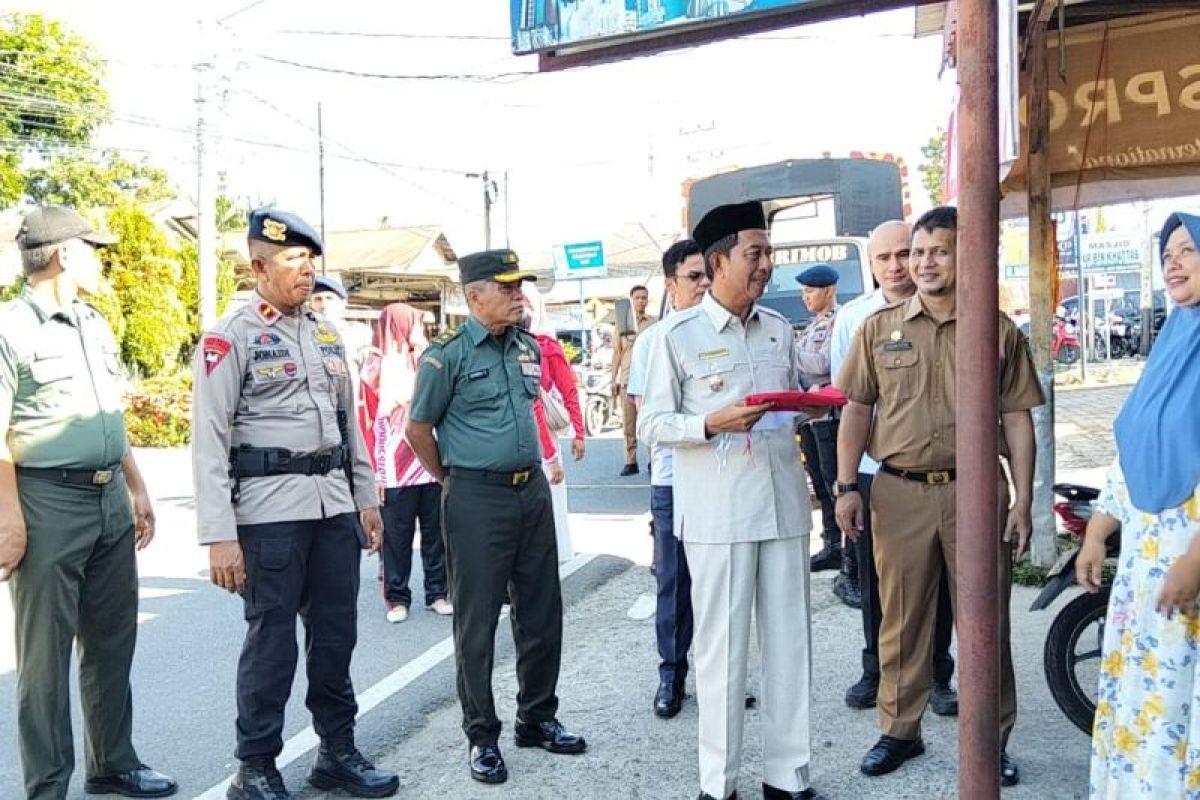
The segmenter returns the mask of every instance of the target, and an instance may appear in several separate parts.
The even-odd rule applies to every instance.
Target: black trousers
[[[693,639],[694,625],[691,595],[691,579],[683,543],[673,534],[673,488],[669,486],[651,486],[651,510],[653,522],[657,591],[656,614],[655,618],[657,647],[660,658],[659,679],[682,689],[688,671],[687,655]]]
[[[836,452],[838,420],[823,420],[813,423],[800,424],[801,447],[806,468],[821,508],[823,530],[821,535],[827,547],[841,548],[842,535],[836,520],[835,503],[831,489],[837,473]]]
[[[357,604],[361,551],[356,514],[348,513],[325,519],[238,526],[238,536],[244,553],[247,577],[244,605],[248,628],[237,671],[237,758],[276,757],[281,752],[284,715],[297,663],[296,618],[298,613],[304,625],[308,689],[306,700],[317,734],[324,740],[353,734],[357,705],[348,669],[357,634]]]
[[[562,607],[554,521],[549,484],[539,466],[534,468],[527,483],[517,487],[483,482],[478,477],[452,472],[443,485],[442,504],[451,603],[455,606],[453,620],[458,694],[463,711],[463,729],[471,745],[496,744],[501,729],[491,687],[495,638],[502,603],[510,601],[518,683],[518,718],[532,724],[553,719],[559,706],[556,690],[561,658],[562,632]]]
[[[384,589],[385,601],[393,605],[411,606],[412,594],[409,585],[412,567],[414,536],[418,519],[421,532],[421,554],[424,580],[425,602],[427,606],[447,595],[445,553],[442,534],[440,500],[441,488],[436,482],[414,486],[387,489],[382,514],[385,530],[383,549]]]
[[[856,545],[859,564],[858,577],[862,600],[862,614],[865,646],[862,652],[862,666],[864,674],[877,680],[880,675],[878,644],[882,614],[878,586],[878,574],[875,566],[870,507],[870,494],[874,475],[858,472],[858,481],[863,504],[863,528]],[[938,594],[934,632],[933,677],[935,683],[944,685],[950,682],[954,671],[955,663],[949,651],[953,632],[953,611],[946,571],[943,571]]]

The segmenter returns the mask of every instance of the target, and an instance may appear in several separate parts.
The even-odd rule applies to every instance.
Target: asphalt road
[[[207,553],[196,544],[189,460],[185,451],[147,451],[137,454],[154,498],[158,522],[158,538],[139,558],[141,596],[138,645],[133,673],[136,746],[143,761],[179,779],[182,797],[197,797],[227,778],[234,768],[234,680],[244,629],[240,599],[212,586],[207,579]],[[451,622],[416,605],[406,624],[387,624],[377,577],[379,559],[366,556],[362,563],[357,647],[352,665],[353,680],[360,699],[367,690],[376,706],[359,718],[358,739],[367,754],[384,753],[422,724],[431,711],[455,703],[453,668],[447,643]],[[602,521],[648,511],[646,475],[619,479],[623,442],[611,435],[590,441],[586,460],[568,465],[569,505],[573,514],[604,514]],[[22,797],[15,723],[15,672],[8,593],[0,590],[0,763],[12,767],[0,771],[0,798]],[[610,559],[590,562],[564,580],[564,597],[570,605],[629,564]],[[287,714],[285,741],[308,728],[311,719],[303,705],[305,682],[303,665],[299,666]],[[83,764],[82,729],[75,700],[76,769],[70,797],[83,797],[81,772]],[[302,754],[285,773],[291,786],[299,788],[312,755]],[[500,658],[511,651],[511,637],[503,624],[498,636]],[[412,586],[416,597],[421,598],[420,558],[415,553]],[[630,547],[648,554],[648,543],[640,540]],[[72,674],[72,690],[77,699],[76,677]]]

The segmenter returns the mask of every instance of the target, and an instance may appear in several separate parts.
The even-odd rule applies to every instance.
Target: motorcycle
[[[1090,735],[1092,731],[1107,608],[1111,587],[1105,583],[1096,594],[1084,592],[1065,605],[1056,616],[1048,630],[1043,653],[1044,671],[1051,694],[1059,708],[1076,727]],[[1099,497],[1099,489],[1066,483],[1054,485],[1053,490],[1062,500],[1053,506],[1065,532],[1074,540],[1073,546],[1062,554],[1048,573],[1048,581],[1031,606],[1034,611],[1048,607],[1062,592],[1075,583],[1075,565],[1095,499]],[[1120,534],[1118,530],[1106,543],[1108,559],[1119,556]]]
[[[1065,365],[1075,364],[1080,358],[1080,342],[1076,326],[1060,316],[1056,316],[1052,332],[1051,349],[1052,357],[1057,361]]]
[[[1130,357],[1137,352],[1140,335],[1135,339],[1132,329],[1133,326],[1120,316],[1114,316],[1106,323],[1098,323],[1093,339],[1093,351],[1096,357],[1107,357],[1114,360]],[[1104,338],[1107,331],[1107,347]]]
[[[621,412],[612,395],[611,371],[606,369],[588,371],[584,377],[584,387],[586,395],[586,401],[584,409],[585,434],[590,437],[598,435],[608,428],[621,426]]]

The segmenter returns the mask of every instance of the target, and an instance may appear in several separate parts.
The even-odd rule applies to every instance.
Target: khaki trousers
[[[621,386],[619,399],[622,409],[622,423],[625,446],[625,465],[637,464],[637,437],[636,433],[637,423],[637,407],[633,400],[626,392],[626,386]]]
[[[747,660],[752,612],[756,619],[763,674],[759,693],[763,759],[763,781],[778,789],[793,792],[809,788],[811,662],[809,588],[809,535],[767,541],[726,544],[684,543],[692,584],[691,594],[695,625],[695,666],[698,708],[699,770],[701,789],[712,797],[726,798],[736,790],[743,746]]]
[[[952,604],[957,602],[956,484],[928,485],[881,472],[874,479],[870,498],[874,532],[874,552],[882,614],[879,641],[881,675],[877,703],[882,734],[909,741],[920,736],[922,716],[930,694],[934,631],[938,588],[943,569],[948,570]],[[1005,745],[1016,719],[1015,681],[1010,645],[1011,546],[1001,540],[1009,499],[1007,483],[998,469],[998,517],[996,533],[1000,578],[999,636],[1000,654],[1000,737]],[[976,620],[962,620],[955,606],[955,622],[970,625]]]

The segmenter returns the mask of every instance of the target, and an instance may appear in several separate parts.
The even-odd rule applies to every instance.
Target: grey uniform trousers
[[[135,769],[140,762],[131,742],[132,706],[129,677],[136,640],[138,593],[133,514],[124,475],[118,470],[112,482],[103,486],[68,485],[43,478],[18,475],[18,489],[28,536],[27,553],[9,582],[15,618],[18,736],[27,797],[31,800],[60,800],[65,797],[74,765],[69,678],[72,645],[77,643],[87,777],[102,777]]]

